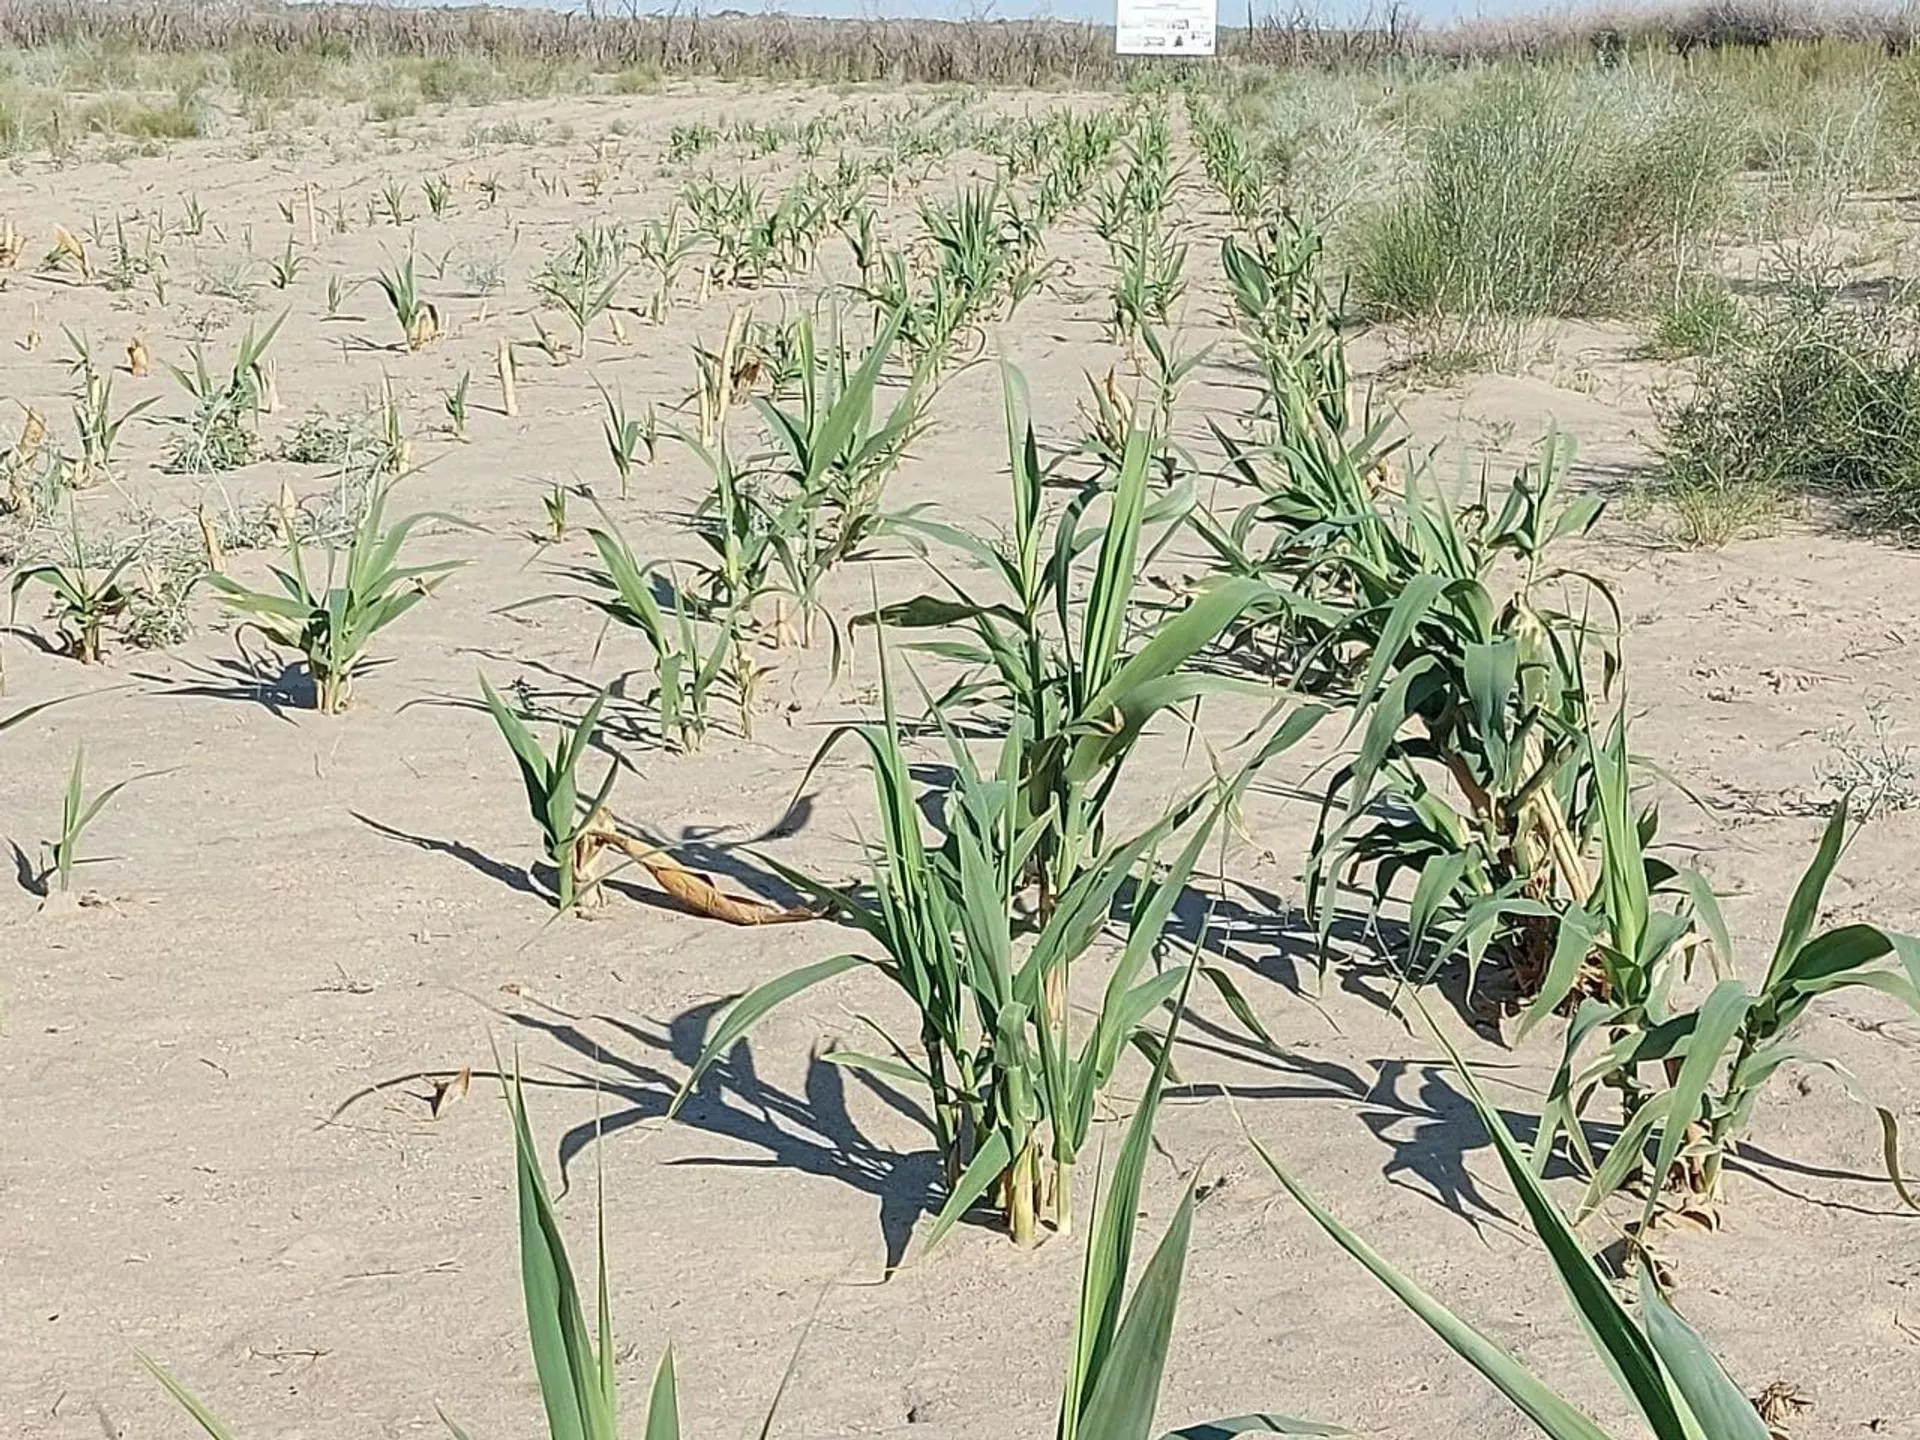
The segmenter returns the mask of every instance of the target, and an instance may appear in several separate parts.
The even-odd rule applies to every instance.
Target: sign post
[[[1116,29],[1116,51],[1119,55],[1212,57],[1215,53],[1216,38],[1217,0],[1117,0]]]

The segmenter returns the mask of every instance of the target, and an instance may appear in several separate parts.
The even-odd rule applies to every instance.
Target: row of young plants
[[[875,967],[917,1008],[919,1032],[839,1060],[926,1087],[951,1186],[942,1225],[987,1198],[1024,1242],[1044,1217],[1070,1224],[1072,1172],[1092,1106],[1126,1046],[1143,1043],[1174,982],[1152,963],[1170,910],[1215,822],[1253,772],[1338,713],[1353,749],[1328,780],[1307,873],[1309,909],[1325,936],[1356,889],[1372,916],[1405,915],[1400,960],[1415,983],[1461,961],[1471,988],[1493,967],[1521,1005],[1520,1033],[1564,1016],[1564,1056],[1532,1154],[1541,1170],[1560,1151],[1588,1177],[1581,1214],[1630,1184],[1644,1197],[1643,1224],[1676,1212],[1707,1218],[1766,1081],[1786,1062],[1806,1059],[1794,1031],[1822,994],[1866,986],[1920,1009],[1920,952],[1905,937],[1864,925],[1816,933],[1820,895],[1840,856],[1848,812],[1839,808],[1793,902],[1763,982],[1740,982],[1717,898],[1701,877],[1657,855],[1655,810],[1639,797],[1612,600],[1598,581],[1556,565],[1555,548],[1594,526],[1599,502],[1564,496],[1567,452],[1556,443],[1509,484],[1454,501],[1422,474],[1395,475],[1385,423],[1353,416],[1336,316],[1313,275],[1316,237],[1297,224],[1227,245],[1241,319],[1269,389],[1244,435],[1216,430],[1246,503],[1206,507],[1146,408],[1113,414],[1120,434],[1043,461],[1016,377],[1007,383],[1012,527],[995,542],[922,514],[874,527],[972,562],[933,566],[945,588],[853,619],[962,671],[916,722],[902,721],[891,675],[880,722],[846,730],[868,753],[884,824],[869,887],[854,891],[783,871],[787,880],[868,938],[869,950],[820,961],[754,989],[727,1014],[695,1069],[695,1079],[776,1005],[847,969]],[[1105,821],[1128,756],[1154,719],[1234,690],[1272,699],[1276,717],[1234,777],[1195,791],[1135,836],[1109,836]],[[1172,545],[1197,535],[1220,573],[1171,607],[1149,615],[1139,580]],[[1073,968],[1098,949],[1123,888],[1131,895],[1101,1004],[1086,1034],[1069,1034],[1066,997]],[[955,781],[931,797],[917,792],[903,746],[914,727],[943,738]],[[551,858],[579,855],[585,800],[545,826]],[[1045,486],[1089,456],[1097,469],[1057,515],[1045,512]],[[1221,970],[1201,968],[1257,1036],[1260,1024]],[[1900,1183],[1892,1112],[1880,1109],[1893,1181]],[[629,598],[648,594],[642,567],[621,565]],[[1617,1129],[1594,1112],[1609,1093],[1622,1105]],[[1700,998],[1690,980],[1709,967],[1720,980]],[[997,754],[977,755],[979,734],[997,737]],[[929,839],[919,811],[941,815]]]
[[[1418,473],[1396,477],[1385,423],[1352,418],[1336,312],[1314,278],[1315,236],[1301,224],[1228,243],[1222,259],[1268,392],[1246,435],[1220,433],[1230,477],[1252,492],[1231,514],[1197,504],[1178,455],[1138,416],[1092,453],[1101,471],[1057,517],[1043,514],[1044,465],[1016,383],[1007,391],[1014,523],[1006,548],[925,516],[889,517],[884,487],[920,423],[931,381],[917,368],[890,409],[875,403],[902,321],[889,315],[857,364],[836,332],[823,351],[802,326],[796,404],[755,396],[775,448],[737,464],[726,440],[730,394],[714,395],[713,490],[697,528],[711,554],[681,581],[677,567],[636,559],[611,521],[590,531],[601,566],[578,570],[587,599],[649,642],[662,738],[689,749],[706,733],[711,695],[728,689],[747,730],[764,649],[784,639],[764,613],[769,595],[795,602],[805,639],[823,613],[818,582],[883,530],[971,558],[991,591],[967,581],[864,617],[882,630],[948,632],[924,647],[969,672],[930,708],[949,729],[968,710],[1007,747],[972,794],[947,796],[953,884],[993,879],[997,901],[927,888],[917,830],[903,819],[876,893],[905,882],[888,921],[858,896],[814,894],[879,939],[923,1014],[923,1060],[901,1063],[931,1087],[958,1210],[992,1189],[1021,1237],[1066,1193],[1093,1095],[1165,994],[1136,986],[1165,921],[1143,908],[1109,998],[1119,1022],[1071,1065],[1065,998],[1072,965],[1098,938],[1117,890],[1202,803],[1193,797],[1141,836],[1115,842],[1102,823],[1127,754],[1154,717],[1235,685],[1284,685],[1285,719],[1265,758],[1286,748],[1331,708],[1347,712],[1355,751],[1329,780],[1307,873],[1309,906],[1325,934],[1356,883],[1374,913],[1404,905],[1408,974],[1421,980],[1458,956],[1472,984],[1491,955],[1524,1005],[1522,1032],[1567,1011],[1565,1054],[1535,1149],[1541,1166],[1560,1144],[1590,1176],[1586,1209],[1637,1182],[1648,1206],[1706,1214],[1767,1078],[1795,1058],[1794,1026],[1824,993],[1864,985],[1920,1008],[1920,963],[1906,938],[1863,925],[1814,934],[1820,894],[1844,843],[1844,806],[1814,859],[1759,988],[1739,982],[1717,900],[1702,878],[1657,856],[1655,812],[1637,801],[1612,600],[1598,581],[1556,567],[1553,549],[1598,520],[1597,501],[1562,497],[1565,451],[1555,444],[1505,489],[1455,503]],[[273,643],[304,655],[320,709],[341,709],[370,638],[423,598],[452,565],[402,566],[398,553],[422,515],[387,524],[380,490],[323,577],[311,572],[296,531],[275,594],[214,574],[210,582]],[[1201,538],[1222,573],[1138,644],[1137,579],[1178,534]],[[913,813],[895,718],[863,737],[890,812]],[[565,904],[576,894],[588,806],[545,825]],[[1016,896],[1031,890],[1044,943],[1012,965]],[[1618,1094],[1621,1131],[1609,1146],[1588,1135],[1596,1099]],[[729,1017],[730,1038],[796,988],[785,981]],[[997,928],[969,939],[927,916],[994,915]],[[1697,1004],[1675,998],[1702,965],[1723,976]],[[734,377],[731,342],[711,370],[722,392]],[[1881,1108],[1890,1169],[1899,1181],[1893,1114]],[[1004,1041],[1011,1060],[977,1049],[980,1035]],[[1490,586],[1496,566],[1517,577],[1503,595]],[[1003,1016],[1021,972],[1017,1024]],[[970,991],[951,976],[987,976]]]
[[[846,731],[868,754],[885,827],[870,886],[852,890],[792,872],[786,879],[865,937],[861,951],[822,961],[749,992],[722,1019],[688,1086],[774,1006],[828,977],[864,966],[894,982],[918,1012],[919,1033],[834,1059],[924,1087],[951,1186],[934,1235],[985,1201],[1021,1241],[1072,1223],[1074,1170],[1098,1099],[1130,1045],[1164,1060],[1189,976],[1159,963],[1167,922],[1205,844],[1256,769],[1343,716],[1353,752],[1328,782],[1308,871],[1310,909],[1327,935],[1344,896],[1358,886],[1374,913],[1404,912],[1406,973],[1419,982],[1456,958],[1509,976],[1529,1028],[1566,1015],[1563,1062],[1524,1172],[1561,1153],[1587,1176],[1583,1212],[1631,1183],[1642,1190],[1644,1224],[1671,1210],[1707,1215],[1764,1085],[1799,1050],[1793,1028],[1824,993],[1866,986],[1920,1009],[1915,943],[1866,925],[1816,933],[1821,893],[1841,854],[1848,814],[1841,806],[1789,907],[1772,962],[1757,990],[1729,974],[1695,1002],[1690,972],[1734,958],[1710,886],[1656,854],[1654,816],[1636,794],[1616,619],[1603,585],[1557,565],[1558,548],[1592,528],[1600,506],[1564,496],[1565,453],[1555,445],[1512,482],[1455,501],[1417,469],[1400,475],[1388,426],[1352,406],[1336,308],[1319,286],[1312,227],[1286,222],[1228,243],[1222,258],[1266,394],[1242,433],[1215,432],[1245,504],[1201,505],[1190,459],[1163,434],[1167,405],[1103,410],[1110,431],[1061,459],[1043,459],[1018,380],[1007,382],[1012,528],[998,544],[927,516],[889,516],[882,497],[941,367],[918,352],[899,365],[905,312],[888,308],[864,356],[806,326],[796,341],[798,397],[754,396],[774,442],[769,455],[731,459],[728,418],[740,380],[739,325],[709,366],[711,434],[692,438],[715,478],[698,530],[710,553],[683,588],[673,567],[637,561],[611,524],[597,530],[585,594],[649,642],[663,734],[684,747],[705,730],[705,697],[724,676],[747,729],[761,651],[782,641],[764,602],[781,596],[817,616],[820,577],[880,531],[976,562],[972,574],[937,567],[946,589],[851,618],[965,670],[916,721],[900,713],[890,672],[880,721]],[[422,597],[447,566],[402,567],[398,552],[422,516],[386,523],[381,491],[322,581],[293,542],[280,596],[219,585],[276,643],[304,654],[323,709],[341,706],[368,640]],[[1225,778],[1194,789],[1136,835],[1114,837],[1106,824],[1122,773],[1147,726],[1229,692],[1264,698],[1274,711]],[[599,706],[547,757],[489,691],[524,773],[567,909],[594,888],[608,785],[590,798],[573,780]],[[941,270],[988,298],[1012,295],[990,220],[955,225],[978,239],[939,247]],[[1219,572],[1172,602],[1149,603],[1141,580],[1172,547],[1197,538]],[[1668,1396],[1659,1433],[1743,1433],[1687,1425],[1651,1345],[1657,1293],[1640,1337],[1637,1400]],[[932,798],[918,792],[907,762],[910,731],[931,726],[958,777]],[[1070,977],[1116,951],[1092,1026],[1075,1025]],[[1222,970],[1196,966],[1258,1038],[1259,1021]],[[1610,1144],[1590,1112],[1611,1091],[1623,1108]],[[890,362],[908,375],[892,408],[875,401]],[[1074,481],[1073,500],[1049,513],[1048,481]],[[930,836],[918,813],[929,797],[941,815]],[[1881,1111],[1898,1184],[1892,1116]]]
[[[1857,1095],[1853,1077],[1798,1044],[1795,1029],[1816,1000],[1843,989],[1870,988],[1920,1012],[1920,941],[1865,924],[1818,931],[1821,897],[1844,849],[1850,815],[1843,799],[1789,904],[1768,968],[1756,986],[1740,978],[1717,896],[1702,876],[1658,853],[1658,808],[1643,798],[1642,771],[1628,747],[1630,701],[1617,606],[1603,582],[1557,557],[1601,518],[1601,501],[1565,493],[1570,449],[1556,438],[1502,490],[1486,476],[1459,501],[1417,467],[1398,475],[1387,423],[1351,414],[1336,311],[1312,273],[1317,247],[1310,229],[1294,223],[1225,255],[1247,337],[1269,383],[1264,422],[1256,436],[1229,441],[1230,471],[1254,496],[1233,515],[1209,515],[1198,527],[1222,569],[1271,582],[1279,602],[1242,636],[1245,661],[1347,711],[1352,754],[1328,779],[1307,872],[1309,908],[1327,937],[1345,894],[1357,887],[1376,919],[1391,906],[1405,916],[1403,960],[1415,982],[1461,960],[1471,987],[1491,956],[1521,1007],[1519,1033],[1563,1016],[1564,1054],[1532,1156],[1541,1169],[1562,1145],[1589,1179],[1580,1214],[1637,1183],[1649,1223],[1671,1208],[1707,1219],[1765,1082],[1787,1062],[1823,1064]],[[1619,1096],[1619,1130],[1605,1146],[1590,1133],[1597,1098]],[[1890,1176],[1904,1199],[1893,1113],[1878,1106]],[[1701,996],[1695,971],[1715,979]]]

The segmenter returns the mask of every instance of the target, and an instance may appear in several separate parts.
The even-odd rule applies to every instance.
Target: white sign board
[[[1214,56],[1217,0],[1117,0],[1116,53],[1123,55],[1180,56]]]

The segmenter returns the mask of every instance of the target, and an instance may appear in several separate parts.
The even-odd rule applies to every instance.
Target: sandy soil
[[[14,273],[0,296],[0,391],[65,422],[64,325],[114,354],[134,332],[177,364],[201,326],[224,357],[248,312],[195,286],[255,249],[256,321],[291,311],[276,348],[282,436],[310,409],[359,414],[390,374],[424,467],[402,487],[404,507],[454,511],[480,530],[434,533],[418,549],[469,563],[383,639],[351,713],[335,720],[290,707],[251,671],[204,595],[197,635],[160,654],[120,648],[96,671],[45,653],[37,597],[3,647],[11,703],[82,694],[0,740],[0,833],[36,857],[79,740],[95,785],[150,771],[99,818],[84,883],[100,904],[44,912],[23,888],[0,899],[0,1430],[20,1437],[181,1436],[191,1428],[137,1365],[136,1349],[173,1365],[246,1436],[387,1437],[443,1433],[436,1404],[480,1438],[535,1434],[539,1407],[520,1316],[508,1130],[489,1072],[494,1051],[517,1055],[580,1262],[588,1263],[596,1180],[605,1190],[613,1300],[630,1405],[671,1340],[690,1434],[750,1434],[799,1346],[776,1434],[1012,1440],[1050,1427],[1080,1252],[1061,1241],[1028,1255],[977,1229],[883,1281],[936,1192],[921,1128],[815,1053],[885,997],[856,973],[779,1014],[673,1126],[659,1120],[719,1003],[748,984],[846,943],[824,924],[745,932],[671,912],[628,886],[603,919],[554,923],[524,876],[536,856],[516,774],[474,695],[476,671],[566,710],[639,659],[621,635],[594,658],[597,626],[584,606],[504,607],[547,590],[582,539],[536,554],[540,493],[556,481],[614,494],[591,376],[668,415],[693,388],[692,343],[718,341],[735,294],[594,341],[588,361],[523,370],[519,419],[498,414],[489,373],[499,337],[530,338],[528,276],[586,217],[660,214],[689,167],[663,160],[672,124],[906,103],[904,97],[704,90],[302,131],[286,146],[235,136],[173,146],[163,156],[17,168],[0,200],[44,244],[52,224],[201,203],[212,221],[200,241],[173,243],[171,304]],[[1297,767],[1263,783],[1225,887],[1226,951],[1284,1054],[1249,1049],[1210,999],[1149,1183],[1147,1233],[1156,1235],[1186,1174],[1207,1183],[1162,1414],[1166,1424],[1271,1407],[1396,1437],[1520,1435],[1524,1423],[1281,1199],[1239,1135],[1242,1121],[1382,1250],[1629,1434],[1432,1043],[1385,1011],[1390,981],[1360,961],[1316,977],[1294,911],[1309,808],[1286,796]],[[1626,506],[1584,555],[1621,593],[1642,747],[1711,807],[1669,803],[1666,824],[1723,888],[1751,971],[1816,835],[1821,734],[1913,689],[1920,676],[1920,560],[1811,531],[1689,554]],[[1796,1437],[1920,1436],[1920,1235],[1879,1172],[1877,1127],[1820,1071],[1774,1085],[1720,1234],[1672,1241],[1681,1302],[1749,1390],[1784,1381],[1809,1398]],[[781,655],[752,743],[724,733],[691,759],[632,744],[616,804],[719,871],[744,867],[743,842],[829,874],[852,872],[871,797],[850,752],[826,765],[791,816],[787,804],[827,724],[873,702],[872,654],[830,682],[823,654]],[[1554,422],[1582,438],[1584,480],[1617,491],[1648,463],[1653,385],[1628,330],[1569,330],[1528,374],[1392,395],[1422,439],[1510,460]],[[1086,381],[1119,358],[1101,335],[1107,277],[1101,244],[1076,221],[1047,238],[1064,272],[989,343],[1026,367],[1048,437],[1072,434]],[[367,276],[409,240],[365,211],[386,181],[499,176],[497,208],[463,185],[445,217],[413,224],[421,256],[454,255],[433,295],[451,334],[419,355],[403,354],[370,286],[324,322],[326,278]],[[984,364],[953,375],[893,497],[983,522],[1005,509],[996,374]],[[1906,1117],[1920,1117],[1919,1022],[1864,999],[1825,1007],[1808,1035]],[[1863,829],[1831,894],[1833,915],[1920,930],[1919,812],[1885,814]],[[166,426],[135,421],[124,440],[124,480],[87,494],[86,523],[112,527],[137,503],[177,516],[219,492],[155,468]],[[686,543],[679,522],[705,484],[696,462],[671,442],[617,514],[641,551]],[[284,296],[264,280],[304,181],[349,216]],[[1190,344],[1227,337],[1210,206],[1195,175]],[[1452,1024],[1515,1113],[1532,1111],[1552,1041],[1513,1052]],[[322,469],[269,460],[227,478],[236,504],[327,490]],[[1229,341],[1190,386],[1183,425],[1246,403]],[[1170,744],[1143,755],[1132,790],[1144,808],[1193,777]],[[421,1077],[474,1067],[473,1094],[433,1120]],[[470,444],[442,435],[441,393],[474,373]],[[159,368],[115,393],[175,414],[181,397]],[[484,304],[457,281],[464,262],[500,260],[507,286]],[[993,162],[962,153],[927,182],[936,188]],[[694,164],[787,168],[725,147]],[[837,581],[836,604],[859,600],[866,574]],[[919,578],[902,564],[880,578],[902,594]],[[806,295],[763,292],[767,315]]]

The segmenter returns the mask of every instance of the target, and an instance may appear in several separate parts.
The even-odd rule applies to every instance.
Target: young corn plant
[[[1530,1020],[1547,1004],[1578,992],[1588,966],[1600,971],[1568,1027],[1563,1057],[1534,1147],[1538,1170],[1564,1135],[1570,1155],[1591,1177],[1578,1214],[1589,1213],[1632,1181],[1642,1183],[1646,1196],[1641,1231],[1674,1215],[1711,1228],[1717,1221],[1726,1166],[1747,1134],[1754,1108],[1774,1074],[1786,1063],[1817,1064],[1832,1073],[1850,1096],[1873,1107],[1879,1120],[1889,1178],[1903,1202],[1920,1209],[1901,1176],[1895,1114],[1869,1101],[1854,1074],[1799,1042],[1804,1018],[1821,997],[1857,987],[1887,994],[1920,1015],[1920,940],[1860,922],[1816,933],[1822,897],[1845,845],[1849,804],[1837,805],[1814,856],[1791,897],[1766,973],[1757,987],[1727,974],[1692,1008],[1673,1003],[1675,983],[1699,945],[1711,943],[1717,967],[1731,964],[1731,946],[1712,891],[1692,875],[1677,906],[1655,905],[1674,871],[1643,850],[1651,821],[1632,810],[1623,729],[1617,728],[1599,762],[1604,857],[1600,882],[1588,906],[1571,907],[1561,919],[1562,944]],[[1600,1158],[1582,1128],[1591,1100],[1604,1089],[1619,1093],[1623,1114],[1618,1136]]]
[[[1410,907],[1410,954],[1418,956],[1430,934],[1447,936],[1433,962],[1464,951],[1472,973],[1495,945],[1522,996],[1537,991],[1555,943],[1555,899],[1585,902],[1594,884],[1583,850],[1593,819],[1591,745],[1597,705],[1587,675],[1597,668],[1605,685],[1618,667],[1605,617],[1612,614],[1612,598],[1599,583],[1551,564],[1552,545],[1591,528],[1602,509],[1598,498],[1563,499],[1568,450],[1552,441],[1496,502],[1487,485],[1463,508],[1411,475],[1398,496],[1388,494],[1353,451],[1288,452],[1294,460],[1273,513],[1285,512],[1274,575],[1294,574],[1286,606],[1307,646],[1295,672],[1346,693],[1358,751],[1328,782],[1310,866],[1309,909],[1330,927],[1346,879],[1363,873],[1376,911],[1402,874],[1420,877]],[[1581,612],[1554,602],[1568,590],[1588,596]],[[1511,590],[1495,590],[1495,567],[1510,567]],[[1349,690],[1337,672],[1360,677]]]
[[[85,665],[99,663],[104,655],[104,634],[107,624],[126,612],[135,597],[123,578],[139,557],[136,551],[128,551],[112,564],[104,564],[82,538],[77,509],[71,516],[72,534],[69,558],[25,566],[15,572],[9,583],[9,625],[15,621],[24,590],[38,584],[50,593],[62,647],[67,654]]]
[[[726,638],[715,642],[728,656],[729,680],[744,738],[752,738],[754,709],[764,669],[756,655],[763,635],[755,609],[774,589],[770,576],[778,554],[773,518],[764,499],[755,493],[749,476],[735,461],[723,426],[711,447],[688,437],[685,441],[709,468],[714,486],[695,511],[696,533],[709,550],[709,558],[694,565],[700,583],[695,617],[713,624]]]
[[[83,353],[84,364],[79,368],[79,391],[75,398],[72,411],[75,429],[81,450],[76,469],[75,484],[83,487],[98,476],[110,474],[112,458],[121,431],[126,423],[158,402],[154,397],[143,398],[115,415],[112,406],[112,375],[94,367],[90,354]]]
[[[307,257],[299,252],[290,234],[280,255],[269,262],[269,280],[274,289],[284,291],[288,289],[296,282],[301,271],[307,263]]]
[[[440,317],[436,307],[421,296],[416,276],[414,253],[410,248],[403,261],[390,269],[379,271],[370,279],[384,294],[401,330],[405,347],[409,352],[418,352],[440,334]]]
[[[646,319],[655,324],[662,323],[670,306],[674,284],[685,265],[698,248],[698,237],[682,229],[680,205],[676,202],[664,216],[643,225],[635,236],[633,248],[639,263],[651,271],[654,283],[646,305]]]
[[[443,396],[443,406],[447,414],[453,438],[464,442],[469,438],[467,429],[468,409],[468,400],[471,378],[470,371],[463,371],[456,385]]]
[[[258,457],[257,415],[267,403],[272,389],[266,356],[288,314],[284,312],[260,335],[249,324],[224,377],[210,370],[201,346],[192,347],[193,371],[167,364],[169,371],[194,402],[192,413],[177,420],[181,432],[168,448],[165,461],[168,468],[189,473],[212,473],[240,468]]]
[[[1233,299],[1237,325],[1265,379],[1262,413],[1275,427],[1281,445],[1309,444],[1316,425],[1327,427],[1337,435],[1345,433],[1351,421],[1349,380],[1340,325],[1345,296],[1329,297],[1317,276],[1325,241],[1310,220],[1292,217],[1259,227],[1245,244],[1229,235],[1222,241],[1221,260]]]
[[[885,487],[923,423],[931,382],[927,371],[917,371],[889,409],[880,410],[877,394],[880,378],[898,339],[900,316],[889,317],[855,366],[836,328],[828,337],[823,354],[812,318],[803,316],[797,328],[798,405],[785,407],[775,398],[753,397],[777,446],[763,473],[777,495],[773,545],[801,617],[802,643],[811,646],[823,610],[818,587],[834,568],[857,555],[882,526]]]
[[[84,833],[110,801],[131,784],[167,772],[148,772],[128,777],[88,798],[85,791],[84,747],[77,747],[63,799],[59,838],[46,844],[47,864],[35,880],[35,887],[41,895],[70,893],[73,875],[77,865],[90,862],[78,852]]]
[[[1188,251],[1186,244],[1173,238],[1163,226],[1142,224],[1116,242],[1112,250],[1116,273],[1112,299],[1111,327],[1115,338],[1132,346],[1144,328],[1166,323],[1185,290],[1184,268]]]
[[[579,789],[577,771],[592,745],[608,692],[602,691],[574,726],[562,726],[553,754],[544,751],[524,720],[506,704],[483,675],[480,682],[484,701],[515,758],[525,789],[530,813],[541,834],[545,855],[554,868],[556,903],[561,914],[597,905],[603,897],[594,874],[594,842],[602,811],[618,773],[618,763],[611,760],[598,790],[589,797]]]
[[[534,280],[533,288],[544,300],[562,310],[575,328],[578,354],[585,355],[588,330],[595,320],[612,309],[628,270],[626,256],[629,246],[624,233],[615,228],[598,225],[576,233],[558,255],[552,256]]]
[[[617,526],[602,514],[602,525],[586,530],[601,563],[569,570],[569,576],[588,587],[583,597],[612,622],[640,633],[653,652],[653,697],[662,737],[675,749],[685,754],[699,748],[708,730],[711,700],[721,684],[735,675],[732,650],[741,640],[731,623],[704,617],[702,603],[682,590],[673,566],[638,561]]]
[[[639,465],[653,463],[657,447],[657,421],[651,404],[642,416],[632,416],[626,410],[623,399],[610,392],[596,380],[605,411],[602,423],[607,447],[619,478],[621,499],[630,499],[630,484],[633,471]]]
[[[400,551],[416,526],[433,520],[459,524],[453,517],[422,512],[385,522],[389,486],[375,485],[343,551],[327,546],[324,574],[313,570],[297,528],[288,527],[289,567],[271,567],[282,593],[254,590],[231,576],[214,571],[206,577],[225,603],[274,646],[302,655],[315,691],[315,708],[325,714],[340,714],[349,705],[356,673],[373,638],[434,592],[434,587],[463,562],[456,560],[404,567],[399,562]]]
[[[1025,737],[1009,735],[992,774],[982,774],[965,742],[947,732],[955,783],[943,796],[922,796],[914,784],[883,663],[884,714],[880,723],[842,727],[828,737],[814,763],[845,737],[865,746],[883,824],[867,893],[836,887],[779,866],[780,873],[865,936],[879,954],[847,953],[774,978],[746,993],[720,1018],[682,1088],[681,1098],[769,1012],[817,983],[857,967],[872,968],[899,988],[918,1012],[917,1047],[880,1030],[886,1054],[836,1051],[831,1062],[878,1073],[926,1089],[934,1139],[946,1167],[949,1195],[927,1236],[930,1247],[975,1204],[990,1197],[1017,1243],[1031,1245],[1048,1210],[1057,1229],[1071,1228],[1073,1172],[1097,1103],[1123,1051],[1140,1041],[1148,1021],[1183,991],[1187,976],[1179,969],[1156,971],[1150,962],[1220,809],[1213,807],[1169,867],[1154,864],[1159,847],[1200,809],[1204,795],[1177,806],[1138,836],[1103,850],[1028,937],[1015,920],[1015,898],[1038,834],[1018,802]],[[1135,880],[1122,949],[1090,1028],[1078,1036],[1048,1014],[1046,1000],[1065,970],[1100,937],[1128,880]],[[922,803],[939,801],[938,841],[930,844],[923,828]]]
[[[1031,861],[1045,915],[1102,848],[1104,809],[1145,726],[1167,710],[1194,704],[1207,694],[1247,688],[1230,677],[1198,672],[1189,663],[1272,597],[1271,587],[1250,576],[1228,576],[1208,585],[1159,623],[1149,640],[1135,646],[1135,601],[1143,570],[1172,536],[1193,502],[1186,488],[1155,493],[1149,485],[1159,439],[1138,415],[1121,439],[1118,469],[1087,487],[1055,518],[1043,514],[1042,500],[1049,471],[1041,462],[1023,378],[1010,368],[1005,373],[1004,402],[1012,475],[1013,529],[1005,544],[989,542],[952,526],[916,517],[901,517],[898,529],[951,547],[978,565],[999,593],[984,593],[973,576],[942,573],[948,590],[883,608],[876,616],[891,628],[962,630],[972,639],[938,642],[939,653],[962,660],[979,672],[946,698],[986,709],[1023,738],[1024,825],[1043,822]]]

